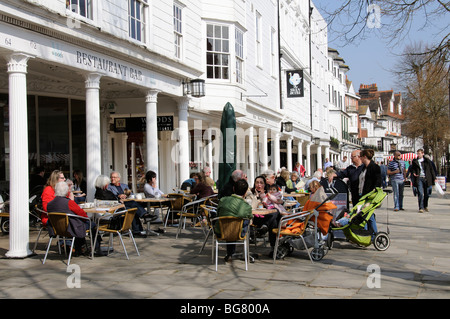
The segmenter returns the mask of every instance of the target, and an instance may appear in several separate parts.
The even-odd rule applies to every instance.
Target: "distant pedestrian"
[[[393,160],[389,162],[387,170],[387,174],[389,175],[392,188],[394,196],[394,211],[403,210],[403,201],[404,187],[404,183],[406,176],[406,170],[404,161],[401,160],[401,154],[399,151],[395,151]]]
[[[424,153],[423,149],[417,149],[417,158],[413,160],[411,167],[411,172],[414,177],[414,185],[417,189],[418,201],[419,209],[419,213],[428,212],[428,202],[432,187],[435,183],[436,175],[432,162],[428,159],[424,157]]]
[[[388,174],[387,173],[387,167],[384,163],[383,161],[382,161],[379,166],[380,166],[382,182],[382,187],[383,189],[387,187],[387,184],[386,179]]]

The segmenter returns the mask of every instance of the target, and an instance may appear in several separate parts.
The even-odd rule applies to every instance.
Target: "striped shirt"
[[[404,181],[404,176],[403,172],[405,171],[405,165],[404,161],[400,160],[400,161],[393,160],[389,162],[388,166],[388,170],[391,171],[395,171],[399,169],[400,167],[400,172],[392,175],[390,175],[391,180],[395,180]]]

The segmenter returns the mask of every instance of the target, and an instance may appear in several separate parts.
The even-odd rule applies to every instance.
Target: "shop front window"
[[[67,175],[70,171],[69,133],[68,112],[68,100],[64,98],[42,97],[38,97],[39,112],[39,138],[40,160],[40,165],[45,167],[47,173],[55,170],[61,170]]]

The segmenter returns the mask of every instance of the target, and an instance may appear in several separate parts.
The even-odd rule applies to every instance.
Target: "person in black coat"
[[[359,176],[359,182],[360,180],[359,188],[359,192],[360,198],[373,190],[377,187],[382,187],[381,174],[381,170],[379,166],[372,159],[374,155],[374,151],[371,149],[363,149],[360,154],[361,160],[364,165],[363,169]],[[377,228],[375,218],[375,214],[372,214],[367,224],[373,231],[375,235],[377,232]]]
[[[372,159],[374,155],[374,151],[371,149],[363,149],[360,155],[362,162],[364,165],[363,171],[361,173],[359,178],[360,182],[359,187],[359,192],[360,196],[363,196],[375,189],[377,187],[381,187],[382,185],[381,174],[381,170],[379,166]]]
[[[419,212],[422,213],[425,211],[428,212],[428,201],[430,192],[429,191],[435,183],[436,175],[435,170],[433,167],[433,163],[429,159],[425,157],[423,149],[419,149],[417,152],[417,158],[413,160],[411,167],[410,167],[412,180],[413,181],[413,185],[417,190],[418,198]]]

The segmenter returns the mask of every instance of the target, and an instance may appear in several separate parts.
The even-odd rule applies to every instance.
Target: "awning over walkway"
[[[401,160],[406,161],[411,161],[416,158],[417,158],[417,154],[413,153],[403,153],[405,154],[401,154]],[[393,156],[389,156],[388,159],[389,160],[393,160]]]

